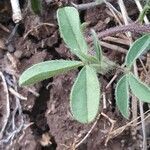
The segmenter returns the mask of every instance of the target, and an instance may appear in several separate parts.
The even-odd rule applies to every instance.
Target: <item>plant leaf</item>
[[[33,84],[40,81],[44,80],[59,74],[64,73],[72,69],[78,68],[78,67],[83,65],[84,64],[80,61],[63,60],[50,60],[52,61],[47,61],[36,64],[29,68],[25,71],[24,71],[19,80],[19,84],[22,85],[28,85]]]
[[[129,115],[129,91],[128,76],[126,75],[124,75],[118,82],[116,86],[115,93],[116,103],[121,113],[124,117],[128,119]]]
[[[130,48],[126,56],[125,64],[128,68],[132,68],[131,67],[136,59],[144,52],[145,52],[150,49],[150,34],[146,34],[148,35],[145,35],[142,37],[136,40]]]
[[[91,32],[93,36],[94,42],[94,49],[96,53],[96,57],[101,63],[102,57],[102,51],[99,40],[95,31],[92,29]]]
[[[31,4],[32,10],[35,12],[33,13],[39,14],[41,12],[42,6],[41,0],[31,0]]]
[[[131,73],[130,74],[129,79],[129,83],[132,93],[140,100],[144,102],[150,103],[150,87],[149,87],[145,84],[142,82],[136,77]]]
[[[80,71],[80,72],[72,88],[71,93],[70,100],[71,98],[71,110],[73,115],[75,119],[82,123],[90,123],[96,116],[98,111],[100,98],[100,87],[96,72],[92,67],[86,66]]]
[[[71,50],[71,52],[78,56],[81,59],[83,59],[81,55],[80,57],[80,52],[84,52],[82,53],[87,54],[88,47],[86,42],[83,36],[81,29],[81,25],[78,11],[73,7],[66,7],[58,9],[57,14],[57,16],[59,27],[60,32],[63,39],[68,46]]]

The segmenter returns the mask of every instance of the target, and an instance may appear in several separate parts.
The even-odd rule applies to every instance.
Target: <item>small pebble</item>
[[[12,44],[8,44],[7,46],[8,52],[12,53],[15,52],[15,49]]]
[[[19,50],[17,50],[14,52],[14,56],[19,59],[22,57],[23,52]]]

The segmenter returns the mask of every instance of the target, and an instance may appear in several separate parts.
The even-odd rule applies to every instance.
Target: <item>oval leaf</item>
[[[128,76],[126,75],[124,75],[118,82],[116,86],[115,93],[116,103],[121,113],[124,117],[128,119],[129,115],[129,89],[128,78],[127,80]]]
[[[82,53],[87,54],[88,47],[81,30],[81,25],[78,11],[73,7],[66,7],[58,9],[57,14],[58,23],[60,32],[63,39],[68,46],[71,50],[71,52],[75,54],[81,59],[82,59],[82,56],[80,56],[80,52],[84,52]]]
[[[71,95],[70,100],[71,98],[71,110],[73,115],[75,119],[82,123],[90,123],[96,116],[98,111],[100,98],[100,87],[96,72],[94,69],[88,66],[85,66],[80,72],[72,88]]]
[[[67,72],[68,71],[75,68],[79,68],[78,67],[83,65],[83,63],[79,61],[60,60],[50,60],[52,61],[47,61],[36,64],[29,68],[24,72],[23,73],[20,77],[19,82],[20,85],[28,85],[33,84],[37,82],[41,81],[45,79],[47,79],[56,75]]]
[[[145,52],[150,49],[150,34],[149,34],[147,35],[146,35],[136,40],[130,48],[126,56],[125,65],[129,68],[133,65],[134,61],[144,52]]]
[[[144,102],[150,103],[150,87],[149,87],[145,84],[142,82],[131,73],[129,77],[129,82],[132,93],[140,100]]]
[[[41,0],[31,0],[31,4],[32,10],[35,12],[33,13],[39,14],[41,12],[42,6]]]

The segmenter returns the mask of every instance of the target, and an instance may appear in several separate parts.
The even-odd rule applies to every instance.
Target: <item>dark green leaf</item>
[[[39,14],[41,12],[42,6],[41,0],[31,0],[31,4],[32,10],[35,12],[33,13]]]

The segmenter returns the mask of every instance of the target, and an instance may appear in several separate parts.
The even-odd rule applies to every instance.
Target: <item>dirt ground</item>
[[[55,77],[29,87],[19,87],[17,82],[20,75],[23,71],[34,64],[47,60],[58,59],[78,59],[71,54],[61,38],[59,34],[56,17],[56,11],[60,5],[70,5],[67,0],[56,0],[51,3],[47,0],[43,1],[43,7],[42,14],[38,16],[32,13],[26,2],[22,6],[23,19],[13,40],[12,44],[15,49],[11,52],[4,46],[4,42],[8,37],[14,26],[9,13],[7,17],[9,21],[0,21],[1,23],[6,29],[0,28],[0,70],[3,74],[6,85],[0,79],[0,129],[4,124],[4,119],[8,114],[8,101],[10,104],[10,115],[3,135],[0,135],[0,149],[3,150],[57,150],[71,150],[75,149],[82,150],[141,150],[142,142],[141,125],[137,125],[137,132],[135,133],[135,127],[130,125],[126,126],[131,120],[127,120],[123,118],[116,107],[114,96],[114,89],[116,81],[106,90],[105,88],[114,75],[115,71],[99,77],[99,79],[102,84],[102,92],[105,92],[106,99],[107,101],[106,108],[102,109],[102,101],[100,107],[103,114],[99,115],[96,121],[88,125],[81,124],[72,118],[69,106],[69,97],[70,89],[77,75],[78,70],[69,72],[66,74]],[[119,25],[109,9],[104,3],[103,5],[83,11],[80,11],[81,21],[89,24],[84,34],[88,36],[90,28],[94,28],[97,33],[108,28]],[[122,63],[125,55],[124,54],[104,46],[103,51],[105,55],[119,63]],[[139,13],[137,8],[134,2],[130,3],[126,2],[126,8],[133,22],[136,20]],[[90,2],[90,0],[74,0],[75,3],[85,3]],[[130,46],[117,43],[117,46],[127,49]],[[111,1],[114,7],[119,10],[119,7],[116,1]],[[146,129],[147,129],[148,138],[150,139],[149,124],[148,124]],[[19,97],[16,93],[12,92],[12,88],[20,94]],[[82,143],[82,139],[88,134],[87,138]],[[145,105],[145,113],[147,110],[149,106]],[[110,42],[110,44],[114,44],[116,42]]]

